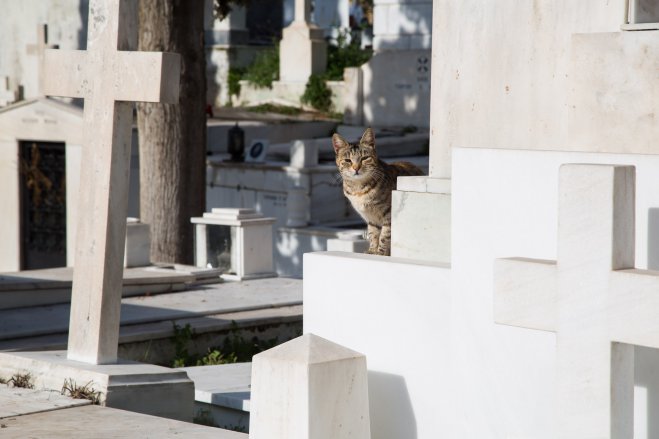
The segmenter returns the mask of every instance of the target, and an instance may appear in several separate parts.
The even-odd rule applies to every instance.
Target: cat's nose
[[[353,164],[352,167],[356,174],[357,173],[358,173],[361,167],[361,165],[359,164]]]

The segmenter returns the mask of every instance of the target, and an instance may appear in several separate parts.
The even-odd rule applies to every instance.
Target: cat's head
[[[361,139],[358,143],[350,143],[338,134],[334,134],[332,138],[332,142],[336,155],[336,164],[343,178],[359,179],[371,176],[378,168],[378,160],[375,148],[375,140],[373,130],[369,127],[365,131]]]

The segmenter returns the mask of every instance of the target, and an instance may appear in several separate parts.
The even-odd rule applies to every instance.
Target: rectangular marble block
[[[391,255],[397,257],[437,262],[450,262],[451,256],[451,195],[445,194],[399,191],[392,191],[392,222]]]
[[[150,246],[151,242],[150,231],[150,225],[128,220],[126,230],[126,240],[124,262],[124,267],[134,267],[147,266],[151,264],[150,257]]]
[[[0,376],[10,376],[16,373],[30,373],[34,378],[35,388],[60,391],[65,380],[72,379],[78,384],[83,385],[90,383],[93,389],[102,393],[101,398],[102,404],[110,407],[190,422],[193,416],[194,385],[185,372],[174,370],[164,367],[122,360],[115,364],[93,365],[66,359],[66,351],[45,351],[43,352],[28,352],[0,353]]]

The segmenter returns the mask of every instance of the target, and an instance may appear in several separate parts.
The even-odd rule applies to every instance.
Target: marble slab
[[[89,405],[92,401],[80,399],[75,399],[59,394],[61,392],[20,388],[15,388],[5,385],[0,385],[0,419],[13,417],[79,406]]]
[[[154,438],[226,439],[245,439],[249,436],[245,434],[200,425],[99,406],[90,405],[83,407],[61,410],[3,419],[1,434],[3,438],[12,439],[31,437],[45,437],[55,439],[86,439],[92,437],[97,439]]]

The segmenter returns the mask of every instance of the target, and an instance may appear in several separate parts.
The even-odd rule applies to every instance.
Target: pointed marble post
[[[324,39],[323,31],[310,21],[311,9],[310,0],[295,0],[295,19],[288,27],[284,28],[280,48],[280,82],[306,83],[310,75],[323,73],[326,67],[327,45]]]
[[[137,2],[125,0],[91,0],[89,6],[89,22],[87,51],[45,50],[45,65],[49,73],[44,84],[46,95],[85,98],[82,167],[80,181],[80,197],[68,349],[68,359],[94,364],[113,363],[117,358],[126,223],[133,101],[178,103],[181,58],[176,54],[150,52],[130,52],[137,47]]]
[[[370,424],[366,359],[364,355],[312,334],[306,334],[293,340],[257,355],[253,357],[250,414],[250,439],[370,439]]]
[[[29,44],[27,47],[27,53],[31,55],[36,55],[38,59],[38,94],[40,95],[44,94],[44,79],[45,75],[44,54],[47,49],[55,49],[60,46],[53,44],[48,44],[48,24],[39,24],[37,30],[37,44]]]

